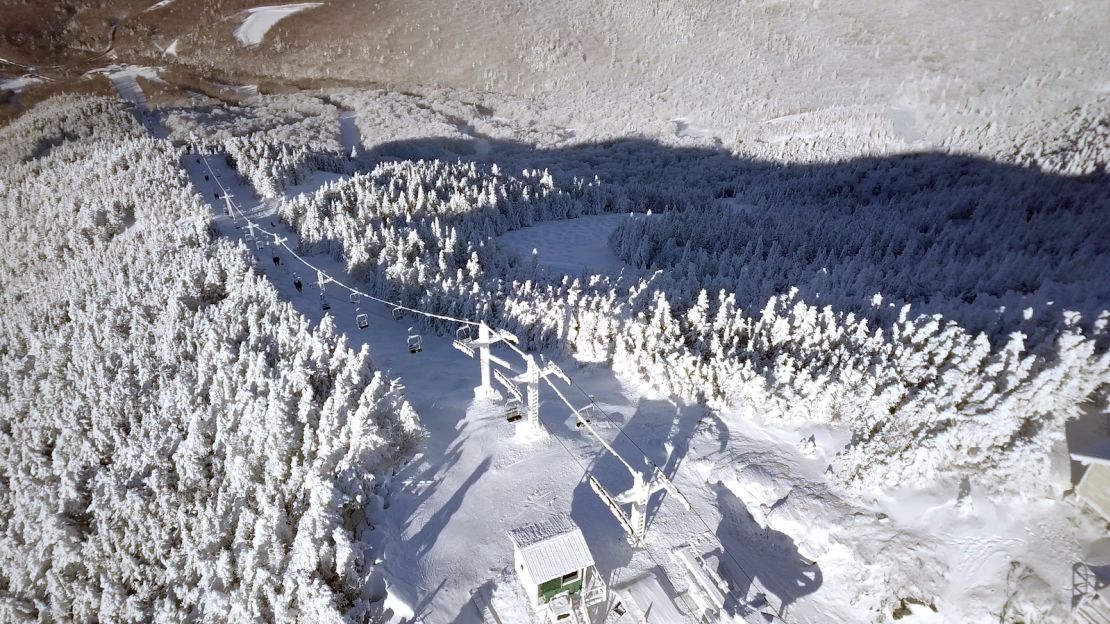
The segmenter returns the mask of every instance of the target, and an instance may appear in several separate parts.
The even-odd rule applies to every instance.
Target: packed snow
[[[279,21],[298,12],[317,7],[323,4],[316,2],[257,7],[246,10],[247,16],[234,33],[237,40],[244,46],[255,46],[260,44],[268,31]]]
[[[594,215],[565,220],[549,221],[511,231],[498,237],[497,241],[509,251],[517,253],[523,262],[537,262],[537,266],[562,274],[573,275],[601,273],[618,274],[625,266],[614,253],[609,243],[609,236],[621,221],[627,217],[623,215]]]
[[[31,75],[26,75],[19,77],[0,80],[0,91],[10,90],[17,93],[29,87],[43,82],[42,78]]]

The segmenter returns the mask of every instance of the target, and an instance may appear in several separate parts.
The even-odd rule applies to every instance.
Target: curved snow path
[[[237,40],[245,46],[254,46],[260,44],[268,31],[279,21],[291,15],[304,10],[313,8],[323,5],[319,1],[284,5],[258,7],[247,10],[247,17],[234,33]]]

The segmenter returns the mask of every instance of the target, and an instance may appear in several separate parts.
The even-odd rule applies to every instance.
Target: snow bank
[[[247,10],[247,16],[241,25],[235,30],[235,36],[244,46],[254,46],[260,44],[268,30],[279,21],[295,13],[320,6],[323,3],[315,2],[258,7]]]
[[[745,510],[758,527],[752,532],[797,552],[820,567],[826,585],[848,593],[846,600],[858,614],[871,613],[874,621],[887,621],[885,614],[914,614],[912,621],[1065,621],[1070,595],[1048,580],[1067,578],[1084,537],[1097,536],[1102,528],[1075,508],[1062,508],[1047,501],[1010,500],[998,503],[971,493],[974,505],[951,494],[904,489],[882,498],[877,507],[848,502],[818,482],[808,480],[773,454],[735,454],[731,463],[720,459],[699,466],[711,482],[719,478],[744,506],[739,510],[722,504],[723,523],[743,527]]]

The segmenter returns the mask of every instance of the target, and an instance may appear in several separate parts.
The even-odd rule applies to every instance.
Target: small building
[[[1074,471],[1075,493],[1108,521],[1110,521],[1110,412],[1096,413],[1103,410],[1090,410],[1078,419],[1068,423],[1068,434],[1071,459],[1078,464],[1078,470]]]
[[[570,597],[596,585],[597,573],[594,560],[580,529],[567,515],[563,514],[538,523],[525,526],[509,531],[509,536],[514,546],[514,568],[533,607],[553,607],[553,619],[569,619],[570,615],[566,607],[560,608]]]

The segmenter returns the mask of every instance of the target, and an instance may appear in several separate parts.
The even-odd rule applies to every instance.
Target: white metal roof
[[[553,517],[545,521],[511,530],[508,535],[520,552],[524,564],[531,578],[539,584],[574,571],[594,566],[594,561],[580,529],[566,514]]]
[[[1110,414],[1106,407],[1092,406],[1086,406],[1078,418],[1072,420],[1067,423],[1067,437],[1071,458],[1085,464],[1097,464],[1110,465]]]
[[[1088,467],[1076,489],[1076,493],[1085,500],[1105,518],[1110,521],[1110,465],[1100,464],[1093,464]]]

